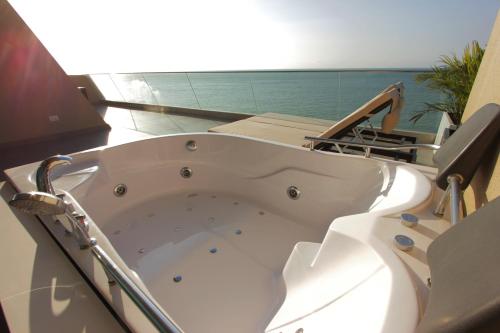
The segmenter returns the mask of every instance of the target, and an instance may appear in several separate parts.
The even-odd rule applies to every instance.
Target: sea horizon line
[[[142,71],[120,72],[104,72],[73,74],[68,75],[91,75],[114,74],[171,74],[194,73],[270,73],[277,72],[281,73],[286,72],[428,72],[432,70],[432,68],[419,68],[415,67],[401,68],[397,67],[393,68],[379,68],[373,67],[375,68],[330,68],[320,69],[316,68],[298,69],[252,69],[244,70],[246,69],[232,70],[204,70],[182,71]]]

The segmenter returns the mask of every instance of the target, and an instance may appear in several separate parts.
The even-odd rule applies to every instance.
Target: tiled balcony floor
[[[4,148],[0,150],[0,181],[5,180],[5,176],[1,171],[16,166],[42,160],[52,155],[59,154],[68,154],[96,147],[107,145],[115,145],[161,135],[180,133],[205,132],[211,128],[225,123],[226,122],[193,117],[132,110],[110,107],[102,107],[98,112],[111,127],[111,131],[104,130],[68,135],[63,138],[57,138],[16,146]]]
[[[179,133],[200,132],[204,132],[213,127],[224,124],[227,122],[200,118],[144,111],[131,110],[111,107],[108,107],[100,111],[100,113],[106,122],[112,127],[113,131],[116,129],[126,129],[153,136]]]

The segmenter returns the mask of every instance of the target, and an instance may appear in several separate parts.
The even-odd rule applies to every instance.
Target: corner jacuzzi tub
[[[160,137],[74,154],[72,165],[54,172],[54,187],[71,195],[94,221],[91,232],[114,259],[169,315],[184,332],[249,332],[412,332],[418,321],[418,300],[410,276],[395,254],[370,232],[377,216],[399,213],[422,204],[430,197],[431,185],[428,179],[410,166],[400,163],[321,152],[237,136],[204,133]],[[108,286],[105,274],[86,251],[79,250],[74,240],[64,236],[59,225],[45,219],[46,224],[125,322],[136,332],[154,330],[117,286]],[[34,164],[7,171],[20,191],[34,190]]]

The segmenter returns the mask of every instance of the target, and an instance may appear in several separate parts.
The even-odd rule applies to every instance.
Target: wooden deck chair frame
[[[352,131],[357,138],[360,134],[356,127],[364,122],[369,120],[371,117],[390,106],[390,110],[384,117],[382,124],[382,132],[386,133],[390,133],[398,123],[400,111],[402,109],[403,103],[404,86],[402,82],[397,83],[389,86],[372,99],[350,114],[320,134],[318,137],[323,138],[341,138],[349,132]],[[307,143],[303,146],[310,148],[310,143]]]

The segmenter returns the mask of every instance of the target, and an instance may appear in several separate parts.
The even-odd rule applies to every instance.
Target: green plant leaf
[[[444,55],[440,57],[441,66],[433,66],[431,72],[421,73],[416,76],[416,82],[425,84],[431,89],[441,92],[444,97],[444,101],[436,103],[425,103],[425,108],[416,112],[410,119],[414,124],[416,122],[429,112],[447,112],[456,124],[460,124],[463,113],[483,56],[485,51],[476,40],[465,46],[461,59],[456,55]]]

